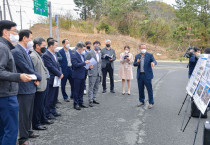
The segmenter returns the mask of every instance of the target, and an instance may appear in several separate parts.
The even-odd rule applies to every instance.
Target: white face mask
[[[68,44],[64,46],[67,48],[70,48],[70,44]]]
[[[29,41],[27,44],[27,48],[29,49],[33,48],[33,44],[34,46],[33,41]]]
[[[127,51],[126,49],[125,53],[129,53],[128,49]]]
[[[34,51],[33,47],[32,46],[31,48],[28,49],[32,52]]]
[[[85,51],[81,51],[83,52],[80,54],[85,55]]]
[[[19,35],[14,35],[10,33],[10,41],[13,43],[15,43],[19,41]]]
[[[142,49],[141,52],[141,53],[145,54],[146,53],[146,49]]]

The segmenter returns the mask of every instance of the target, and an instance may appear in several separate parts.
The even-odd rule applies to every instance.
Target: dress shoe
[[[106,90],[103,90],[102,93],[106,93]]]
[[[41,126],[33,127],[33,130],[47,130],[47,127],[40,125]]]
[[[40,136],[41,135],[33,133],[29,135],[29,138],[36,138]]]
[[[46,120],[48,121],[46,121],[41,124],[45,125],[49,125],[55,123],[52,121]]]
[[[74,105],[74,109],[78,110],[82,110],[81,109],[79,105]]]
[[[54,116],[57,117],[61,116],[61,114],[56,112],[57,113],[53,113]]]
[[[57,104],[62,104],[58,99],[56,103]]]
[[[122,95],[125,95],[125,93],[122,93]]]
[[[49,114],[49,116],[47,118],[50,120],[56,119],[54,115],[53,114]]]
[[[144,104],[143,102],[139,102],[139,105],[138,103],[137,107],[141,107],[145,105]]]
[[[94,107],[93,103],[91,101],[89,104],[89,107]]]
[[[100,104],[100,103],[94,100],[93,103],[94,104]]]
[[[66,102],[70,102],[70,100],[66,99],[63,100]]]
[[[25,142],[20,145],[34,145],[29,141],[25,141]]]
[[[78,105],[82,108],[88,108],[88,107],[82,104]]]
[[[109,91],[112,93],[115,93],[115,91],[113,90]]]
[[[131,95],[129,92],[128,95]]]
[[[149,104],[148,109],[152,109],[153,105],[151,104]]]

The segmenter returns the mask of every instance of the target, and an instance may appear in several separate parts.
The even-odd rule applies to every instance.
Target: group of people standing
[[[91,49],[92,43],[88,40],[85,44],[81,41],[77,42],[76,46],[72,51],[70,48],[70,43],[68,39],[64,39],[62,42],[63,48],[57,52],[56,49],[58,46],[58,42],[52,38],[48,38],[47,42],[42,38],[33,38],[32,32],[29,30],[22,30],[18,33],[15,22],[4,20],[0,22],[0,145],[15,145],[19,128],[19,145],[30,145],[29,138],[35,138],[40,136],[32,130],[45,130],[48,128],[44,125],[49,125],[54,123],[52,120],[62,115],[56,110],[56,104],[60,102],[58,101],[59,87],[59,82],[61,82],[61,90],[64,101],[69,103],[72,98],[74,109],[79,110],[82,108],[88,108],[88,106],[84,106],[83,95],[87,93],[89,103],[89,107],[94,107],[94,105],[100,104],[97,99],[97,95],[101,81],[104,94],[107,91],[106,82],[107,73],[109,73],[110,81],[110,92],[115,94],[114,85],[114,62],[116,58],[115,50],[111,48],[111,41],[106,39],[105,43],[106,47],[102,49],[100,48],[101,44],[98,40],[93,43],[93,48]],[[146,45],[142,43],[139,47],[140,53],[136,55],[134,59],[129,46],[124,46],[124,52],[120,54],[120,68],[118,76],[122,79],[122,94],[125,95],[125,85],[126,79],[128,86],[128,95],[131,95],[131,81],[133,78],[132,66],[137,66],[137,76],[139,91],[139,102],[138,107],[143,106],[145,103],[144,87],[146,86],[149,96],[149,109],[154,104],[152,86],[153,73],[152,69],[157,63],[151,53],[146,52]],[[66,88],[67,80],[71,87],[71,94],[66,93]],[[86,79],[88,75],[88,92],[86,92]],[[18,45],[13,46],[14,43]]]

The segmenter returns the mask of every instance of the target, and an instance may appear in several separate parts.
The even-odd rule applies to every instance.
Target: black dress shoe
[[[29,138],[36,138],[40,136],[41,135],[33,133],[29,135]]]
[[[82,110],[81,109],[79,105],[74,105],[74,109],[78,110]]]
[[[55,123],[52,121],[46,120],[48,121],[46,121],[41,124],[45,125],[49,125]]]
[[[35,127],[33,127],[33,130],[47,130],[47,127],[43,126],[39,125],[41,126]]]
[[[56,117],[62,116],[61,115],[61,114],[56,112],[57,113],[52,114]]]
[[[95,101],[93,101],[93,104],[101,104],[99,102]]]
[[[50,120],[56,119],[54,115],[50,114],[47,118]]]
[[[89,104],[89,107],[94,107],[93,103],[91,101]]]
[[[113,90],[109,91],[112,93],[115,93],[115,91]]]
[[[106,93],[106,90],[103,90],[102,93]]]
[[[82,108],[88,108],[88,107],[82,104],[78,105]]]
[[[63,100],[66,102],[70,102],[70,100],[66,99]]]
[[[57,104],[62,104],[58,99],[56,103]]]

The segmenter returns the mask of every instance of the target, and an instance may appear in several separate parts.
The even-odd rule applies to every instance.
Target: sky
[[[12,13],[13,21],[17,23],[18,27],[16,28],[20,29],[20,13],[17,11],[20,11],[20,6],[21,4],[22,14],[23,24],[23,29],[28,29],[30,26],[31,25],[35,24],[41,20],[39,19],[47,18],[45,17],[40,15],[34,14],[33,8],[34,6],[33,0],[8,0],[10,5],[11,13]],[[74,19],[79,18],[79,16],[76,11],[73,10],[76,8],[73,0],[50,0],[52,4],[52,8],[53,14],[61,14],[71,13]],[[175,4],[175,0],[159,0],[157,1],[161,1],[171,5],[174,4]],[[10,20],[8,9],[6,4],[6,16],[7,20]],[[3,3],[3,0],[0,0],[0,5],[2,10]],[[150,0],[148,1],[153,1],[151,0]]]

